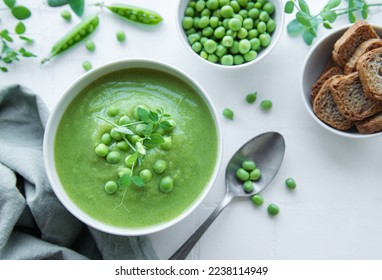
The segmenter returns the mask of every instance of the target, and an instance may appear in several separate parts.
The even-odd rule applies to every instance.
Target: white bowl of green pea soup
[[[44,139],[44,159],[49,180],[57,197],[72,214],[85,223],[99,230],[113,234],[129,236],[149,234],[166,228],[180,221],[193,211],[201,202],[214,183],[220,166],[222,154],[222,142],[221,131],[216,111],[204,89],[196,82],[180,70],[156,61],[141,59],[120,60],[102,66],[87,73],[72,84],[67,90],[49,118]]]
[[[281,35],[283,27],[284,19],[283,4],[281,0],[180,0],[178,11],[178,20],[177,24],[179,32],[186,47],[196,56],[211,65],[225,69],[236,69],[245,66],[252,65],[268,55],[277,43]]]

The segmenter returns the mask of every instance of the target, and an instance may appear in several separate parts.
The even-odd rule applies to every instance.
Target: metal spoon
[[[247,197],[258,193],[264,189],[272,180],[278,171],[283,159],[285,151],[285,142],[283,136],[276,132],[268,132],[257,136],[246,143],[236,152],[229,162],[226,169],[226,185],[227,191],[223,200],[220,204],[211,214],[206,220],[182,246],[169,258],[170,260],[185,259],[194,246],[216,218],[234,197]],[[236,178],[236,170],[241,167],[241,163],[245,160],[253,160],[261,171],[261,177],[259,181],[253,183],[255,189],[250,193],[244,192],[241,181]]]

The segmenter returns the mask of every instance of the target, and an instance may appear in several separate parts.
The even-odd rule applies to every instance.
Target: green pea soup
[[[165,223],[181,215],[199,198],[213,174],[218,157],[218,141],[217,130],[213,116],[206,102],[193,88],[177,77],[157,70],[142,68],[134,68],[120,71],[101,77],[88,86],[69,104],[58,126],[54,143],[54,160],[59,179],[67,195],[81,210],[98,221],[121,228],[142,228]],[[158,159],[166,160],[167,168],[163,174],[156,175],[143,187],[138,187],[133,184],[125,189],[119,189],[115,194],[107,194],[104,189],[105,182],[111,180],[118,181],[118,170],[126,166],[123,159],[113,165],[95,154],[94,149],[99,144],[104,133],[110,131],[111,125],[102,120],[99,116],[117,122],[122,115],[133,116],[133,109],[139,105],[144,105],[154,111],[161,108],[176,121],[176,127],[171,133],[173,147],[169,150],[164,150],[159,147],[149,149],[141,165],[133,171],[138,175],[140,170],[149,169],[154,173],[152,167]],[[162,193],[159,188],[160,179],[166,176],[172,176],[175,188],[169,193]],[[114,118],[107,115],[109,107],[117,107],[119,112]]]

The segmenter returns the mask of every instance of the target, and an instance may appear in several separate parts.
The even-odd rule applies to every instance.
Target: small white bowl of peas
[[[281,0],[181,0],[179,4],[178,13],[178,29],[186,48],[192,52],[195,56],[211,65],[224,69],[236,69],[255,64],[257,62],[268,55],[277,43],[281,35],[284,21],[283,4]]]

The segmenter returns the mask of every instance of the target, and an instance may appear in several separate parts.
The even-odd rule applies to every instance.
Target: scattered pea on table
[[[270,214],[268,215],[274,216],[278,215],[280,210],[278,206],[275,204],[272,203],[268,205],[267,212]]]
[[[90,61],[84,61],[82,64],[83,69],[86,71],[88,71],[92,69],[92,65]]]
[[[255,196],[254,194],[251,198],[251,200],[254,205],[259,206],[263,205],[264,201],[263,197],[261,195],[257,194]]]
[[[250,104],[252,104],[256,101],[257,97],[257,92],[253,92],[255,93],[251,93],[247,95],[246,96],[246,102]]]
[[[126,38],[126,36],[125,32],[121,31],[118,31],[116,34],[116,38],[119,42],[123,43],[121,42],[125,42]]]
[[[261,109],[265,110],[266,111],[271,109],[273,105],[271,100],[264,100],[262,101],[261,101],[260,105]]]
[[[294,179],[292,178],[287,178],[285,182],[286,185],[288,189],[295,189],[297,185]]]
[[[71,11],[66,10],[62,10],[60,14],[63,19],[67,21],[71,21],[72,16],[70,12]]]
[[[223,111],[223,116],[228,119],[233,120],[234,118],[234,113],[231,109],[227,108],[226,107]]]
[[[85,46],[87,50],[92,52],[94,51],[96,47],[94,41],[90,40],[86,40],[85,45]]]

